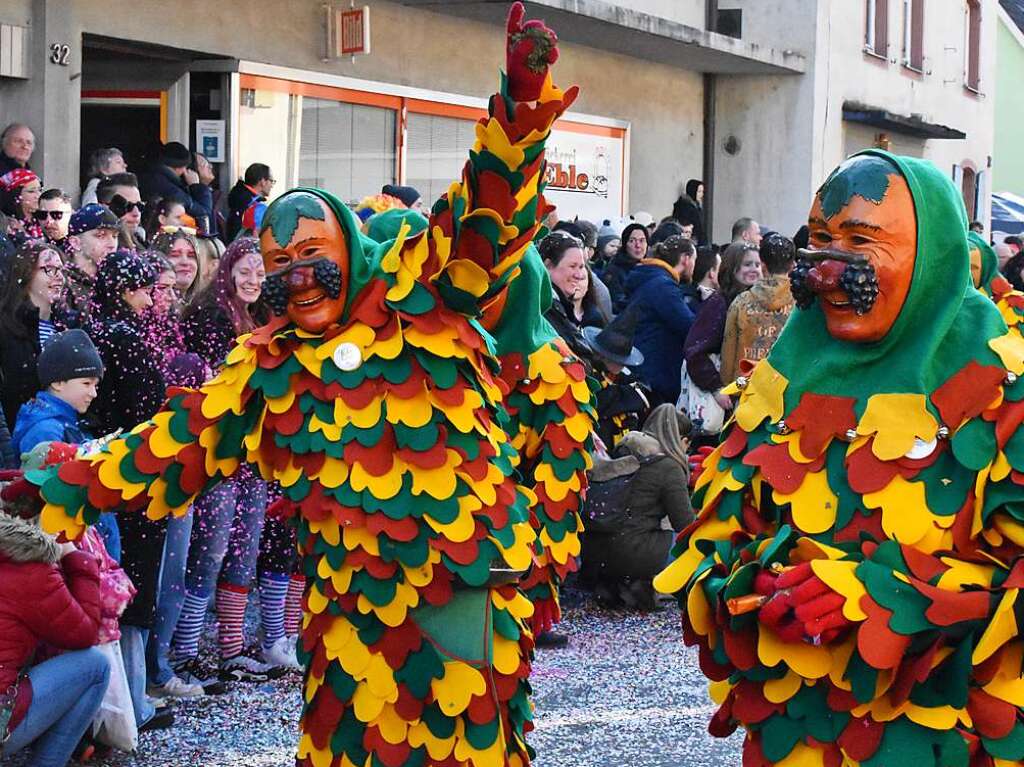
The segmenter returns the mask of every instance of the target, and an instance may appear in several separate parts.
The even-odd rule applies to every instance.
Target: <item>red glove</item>
[[[514,2],[510,9],[507,22],[507,48],[506,69],[508,80],[508,94],[514,101],[531,102],[539,99],[549,68],[558,58],[557,35],[540,20],[532,20],[523,24],[525,10],[522,2]]]
[[[41,512],[44,504],[41,496],[39,487],[25,479],[21,470],[1,470],[0,475],[0,498],[4,511],[10,515],[30,519]]]
[[[281,496],[271,503],[266,509],[265,516],[268,518],[283,522],[295,516],[297,508],[295,503],[285,496]]]
[[[760,622],[772,629],[786,642],[809,642],[816,645],[830,643],[853,624],[842,613],[845,597],[835,592],[813,573],[810,563],[803,563],[784,572],[774,579],[773,585],[768,582],[765,570],[755,581],[755,589],[761,594],[773,588],[774,592],[770,599],[761,609],[759,615]]]
[[[697,480],[703,471],[703,465],[708,456],[715,450],[712,446],[701,447],[693,454],[689,455],[690,471],[689,487],[693,488],[696,484]]]

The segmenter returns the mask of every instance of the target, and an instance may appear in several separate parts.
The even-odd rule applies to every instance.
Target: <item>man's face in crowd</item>
[[[693,224],[682,224],[682,236],[692,240],[693,234]]]
[[[115,190],[115,196],[111,201],[111,206],[119,216],[121,222],[129,233],[133,232],[141,223],[142,211],[140,207],[141,199],[138,188],[134,186],[117,186]]]
[[[2,148],[5,155],[23,165],[28,163],[34,151],[35,137],[31,130],[23,126],[10,129],[4,139]]]
[[[256,186],[256,191],[261,195],[265,197],[269,196],[277,180],[270,176],[259,181]]]
[[[61,198],[40,200],[38,211],[46,213],[46,217],[41,223],[45,235],[50,241],[59,242],[66,238],[72,210],[71,205]],[[60,213],[59,217],[54,219],[54,215]]]
[[[695,265],[696,255],[695,249],[691,248],[689,251],[683,254],[677,267],[677,272],[682,282],[689,282],[692,278]]]
[[[759,224],[756,222],[752,222],[743,235],[743,240],[750,243],[756,247],[759,247],[762,237]]]
[[[119,153],[112,156],[112,157],[102,170],[105,175],[110,176],[127,172],[128,168],[127,164],[122,155]]]
[[[115,251],[117,247],[117,231],[112,229],[102,228],[88,231],[78,235],[82,256],[98,266],[107,256]]]
[[[861,156],[846,162],[818,193],[808,218],[810,250],[828,250],[844,258],[825,257],[816,261],[807,278],[807,284],[820,303],[829,333],[840,340],[861,343],[877,342],[889,332],[901,311],[909,291],[915,265],[917,245],[916,216],[912,197],[905,180],[882,159]],[[859,313],[841,277],[852,259],[859,259],[874,275],[878,290],[877,296],[864,313]]]
[[[344,310],[350,275],[349,252],[343,229],[334,212],[319,197],[305,193],[291,193],[276,203],[259,239],[266,273],[265,295],[272,306],[279,292],[283,303],[274,310],[283,310],[294,324],[310,333],[320,333],[340,319]],[[340,290],[330,283],[335,280],[340,281]]]

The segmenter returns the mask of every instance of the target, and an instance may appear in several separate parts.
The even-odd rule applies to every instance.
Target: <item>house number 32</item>
[[[70,48],[68,44],[54,43],[50,45],[50,54],[49,59],[51,63],[63,66],[69,66]]]

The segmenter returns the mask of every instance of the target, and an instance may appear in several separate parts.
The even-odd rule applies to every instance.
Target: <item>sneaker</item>
[[[157,698],[193,698],[205,696],[204,687],[199,682],[187,682],[177,676],[171,676],[169,680],[162,685],[151,685],[147,687],[147,694],[152,697]]]
[[[175,664],[173,666],[176,677],[186,684],[197,684],[201,686],[205,695],[218,695],[226,693],[228,689],[224,682],[218,678],[218,672],[200,663],[199,658],[195,657]]]
[[[159,710],[147,721],[138,727],[138,733],[157,730],[167,729],[173,726],[175,719],[175,714],[173,710],[168,709]]]
[[[222,659],[219,671],[220,681],[263,682],[278,678],[285,673],[285,669],[281,667],[275,667],[261,662],[245,654],[241,654],[227,659]]]
[[[296,654],[297,636],[285,636],[276,641],[271,647],[262,650],[263,662],[272,667],[280,667],[290,671],[301,671],[303,667],[299,664]]]

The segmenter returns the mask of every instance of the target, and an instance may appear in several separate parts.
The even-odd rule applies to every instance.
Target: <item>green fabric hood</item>
[[[990,348],[987,342],[1008,332],[995,305],[974,289],[970,278],[966,211],[953,183],[930,162],[873,149],[856,154],[884,158],[906,181],[913,199],[917,224],[917,254],[909,294],[888,335],[875,343],[859,344],[837,340],[827,332],[824,315],[817,301],[807,309],[795,309],[767,360],[788,380],[784,401],[786,414],[796,407],[805,392],[855,399],[858,418],[863,412],[869,396],[882,393],[929,394],[972,360],[984,365],[1002,366],[1001,360]],[[842,164],[829,179],[844,172]]]
[[[971,247],[977,247],[981,254],[981,276],[979,288],[991,297],[993,293],[991,285],[993,281],[1000,276],[998,258],[993,248],[979,235],[975,232],[968,232],[967,236]]]

